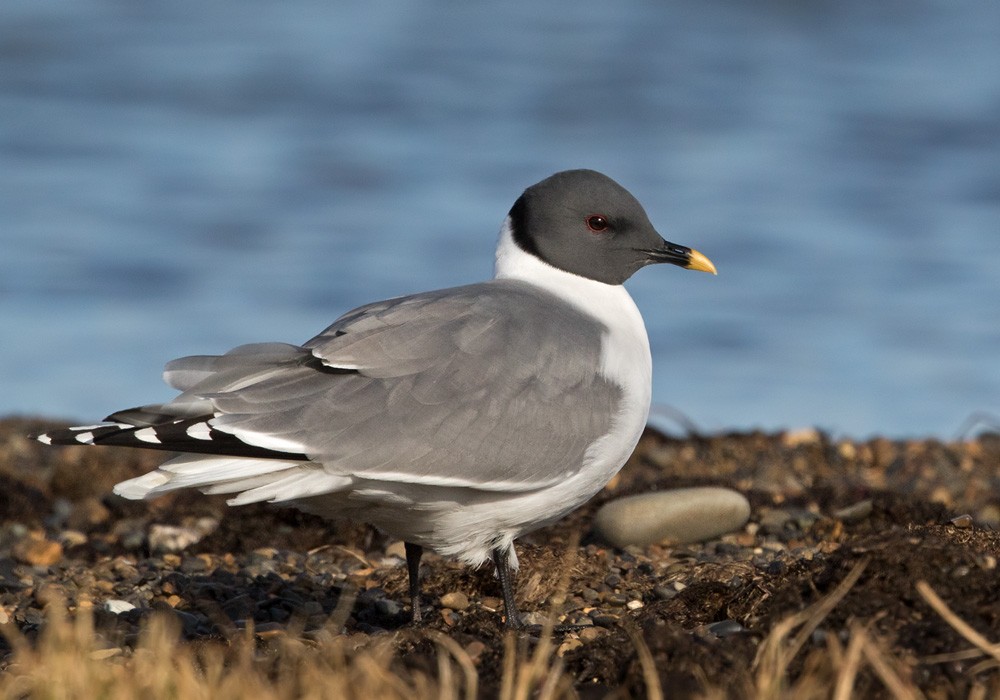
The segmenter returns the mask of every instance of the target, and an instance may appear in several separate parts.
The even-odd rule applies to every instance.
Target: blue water
[[[662,268],[645,269],[628,284],[647,321],[654,352],[654,402],[680,411],[704,430],[817,425],[841,435],[952,435],[976,410],[1000,414],[1000,2],[749,2],[720,0],[574,3],[338,2],[3,0],[0,17],[0,414],[27,413],[90,420],[122,407],[170,398],[158,375],[164,361],[184,354],[221,352],[240,343],[262,340],[304,341],[343,311],[366,301],[489,277],[496,231],[519,190],[556,170],[587,166],[607,172],[635,192],[667,239],[699,248],[716,261],[719,277]]]

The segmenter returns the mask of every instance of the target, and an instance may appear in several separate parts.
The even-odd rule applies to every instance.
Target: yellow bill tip
[[[708,272],[717,276],[717,271],[714,265],[709,258],[704,255],[697,250],[691,249],[689,260],[685,266],[686,269]]]

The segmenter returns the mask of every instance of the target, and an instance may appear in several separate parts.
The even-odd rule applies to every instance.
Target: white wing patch
[[[133,433],[134,437],[138,440],[153,444],[159,444],[162,443],[156,433],[156,428],[151,427],[138,430]]]
[[[277,436],[245,429],[223,425],[215,425],[215,429],[229,434],[246,444],[276,451],[298,454],[304,454],[306,450],[305,446],[299,442]]]
[[[190,437],[194,439],[210,441],[212,439],[210,433],[211,429],[207,421],[193,424],[186,429],[186,434]]]

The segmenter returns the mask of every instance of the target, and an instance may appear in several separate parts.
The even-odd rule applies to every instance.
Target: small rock
[[[136,609],[134,605],[124,600],[116,599],[111,599],[104,602],[103,608],[107,611],[117,615],[126,612]]]
[[[605,504],[594,517],[594,529],[604,540],[616,546],[623,547],[631,544],[644,545],[666,540],[683,544],[707,540],[740,528],[748,521],[751,506],[743,495],[730,489],[718,487],[697,487],[658,492],[617,499]]]
[[[188,574],[201,573],[206,571],[208,567],[203,559],[195,556],[186,556],[183,560],[179,568],[181,572]]]
[[[583,646],[584,643],[579,639],[570,638],[565,640],[558,648],[556,652],[558,657],[562,657],[567,653]]]
[[[950,524],[957,528],[963,529],[972,527],[973,523],[973,518],[967,514],[962,514],[950,520]]]
[[[678,592],[676,589],[663,585],[658,585],[653,588],[653,593],[656,598],[660,600],[669,600],[675,597]]]
[[[728,619],[716,622],[707,626],[707,631],[719,638],[723,638],[737,634],[742,633],[747,631],[745,627],[735,620]]]
[[[449,609],[444,609],[439,612],[445,624],[449,627],[453,627],[459,620],[458,614]]]
[[[837,447],[839,455],[846,460],[854,460],[857,456],[857,450],[854,444],[850,441],[844,440],[839,443]]]
[[[642,600],[631,600],[627,602],[626,606],[628,610],[637,610],[644,607]]]
[[[169,552],[178,552],[199,541],[218,527],[219,521],[213,518],[204,517],[198,519],[193,526],[183,526],[159,524],[154,524],[150,526],[147,536],[147,540],[151,551],[160,553]]]
[[[592,619],[595,626],[602,627],[613,627],[618,623],[620,619],[618,616],[607,614],[598,614],[592,615]]]
[[[441,596],[440,602],[443,607],[459,611],[467,609],[470,605],[469,600],[466,594],[459,591],[452,591]]]
[[[14,558],[23,563],[33,566],[47,567],[55,564],[61,560],[63,555],[63,546],[58,542],[48,540],[38,536],[31,536],[13,545],[11,552]]]
[[[760,517],[759,528],[765,534],[779,534],[783,532],[786,525],[793,519],[793,514],[786,510],[773,508],[768,508],[763,511]]]
[[[88,539],[87,535],[77,530],[65,530],[58,535],[58,540],[63,547],[67,549],[85,544],[87,543]]]
[[[403,608],[400,603],[391,599],[383,598],[375,601],[374,607],[379,616],[392,618],[402,614]]]
[[[589,627],[582,630],[577,634],[582,642],[590,642],[595,640],[604,634],[604,630],[596,627]]]
[[[485,596],[480,599],[480,607],[489,612],[496,612],[502,605],[502,601],[500,598],[489,596]]]
[[[395,541],[386,546],[385,550],[386,556],[394,556],[405,561],[406,558],[405,545],[404,541]]]
[[[866,499],[846,507],[839,509],[833,513],[834,517],[846,523],[850,523],[862,521],[871,515],[873,508],[873,503],[871,499]]]
[[[474,640],[465,646],[464,650],[474,664],[478,662],[480,658],[486,649],[486,645],[482,641]]]
[[[548,614],[543,612],[535,611],[536,612],[524,613],[521,615],[521,619],[524,624],[542,626],[548,622],[549,618]]]
[[[814,428],[802,428],[788,431],[783,434],[781,438],[783,444],[787,447],[794,447],[819,443],[821,439],[820,433]]]

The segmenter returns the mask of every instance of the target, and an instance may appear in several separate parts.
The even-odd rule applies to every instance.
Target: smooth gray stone
[[[601,507],[594,519],[594,529],[601,538],[614,546],[644,545],[662,541],[684,544],[707,540],[738,529],[746,523],[750,514],[750,504],[743,495],[731,489],[719,487],[697,487],[657,492],[616,499]]]

